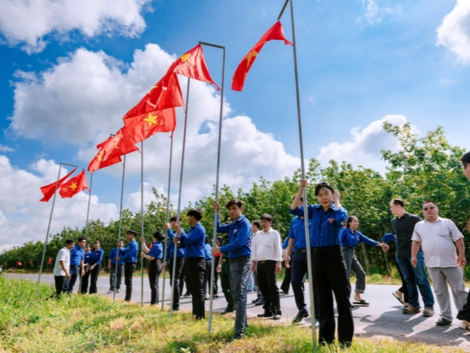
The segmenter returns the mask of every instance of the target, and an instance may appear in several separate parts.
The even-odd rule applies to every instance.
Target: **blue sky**
[[[40,186],[53,181],[60,160],[86,167],[97,143],[120,128],[122,117],[161,76],[170,62],[202,40],[226,46],[225,117],[221,181],[235,188],[247,188],[262,175],[271,180],[291,175],[300,162],[297,130],[292,48],[280,42],[269,42],[253,64],[242,93],[230,90],[232,75],[240,60],[275,21],[283,0],[235,1],[121,0],[98,6],[91,1],[58,1],[62,9],[52,11],[52,0],[39,0],[34,8],[25,3],[22,12],[9,0],[3,0],[5,10],[0,17],[0,55],[3,64],[0,73],[0,128],[0,153],[3,157],[0,178],[5,192],[0,197],[0,226],[27,240],[43,238],[50,204],[38,204]],[[346,2],[296,0],[295,7],[298,62],[306,158],[317,157],[324,163],[332,158],[383,170],[379,149],[397,147],[396,142],[379,130],[384,119],[397,123],[411,122],[421,134],[443,125],[451,144],[470,149],[466,126],[470,112],[467,83],[470,79],[470,33],[466,24],[470,19],[470,7],[462,1],[416,1],[354,0]],[[215,179],[215,123],[218,117],[218,94],[205,84],[192,83],[190,106],[191,134],[183,201],[188,202],[208,194]],[[119,199],[120,166],[95,173],[92,218],[116,218],[116,206]],[[169,136],[152,136],[144,155],[149,164],[145,167],[146,201],[152,199],[147,188],[154,186],[165,192]],[[61,200],[53,229],[82,225],[86,193],[71,200]],[[126,185],[126,206],[136,209],[140,195],[139,158],[131,156]],[[205,48],[205,56],[213,78],[220,84],[221,54],[217,49]],[[282,19],[286,38],[292,39],[290,13],[287,9]],[[174,145],[180,146],[182,119],[181,111]],[[0,236],[0,249],[19,243]],[[177,188],[172,188],[172,200],[176,201]],[[178,173],[173,172],[173,186],[177,183]]]

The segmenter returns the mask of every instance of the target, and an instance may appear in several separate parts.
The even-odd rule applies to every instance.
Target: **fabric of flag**
[[[168,72],[171,72],[197,80],[215,85],[218,92],[220,89],[218,85],[217,85],[211,77],[205,61],[203,53],[202,47],[200,44],[195,47],[184,54],[173,63],[168,70]]]
[[[59,193],[62,198],[70,198],[74,196],[76,194],[84,190],[88,190],[85,171],[83,169],[78,175],[62,184],[61,189],[60,187]]]
[[[176,115],[174,107],[162,110],[148,113],[128,118],[124,116],[124,124],[129,136],[133,143],[143,141],[158,132],[171,132],[175,130],[176,124]]]
[[[262,37],[243,59],[240,63],[235,72],[232,81],[232,90],[238,91],[242,91],[246,77],[250,69],[259,53],[267,41],[276,40],[283,40],[286,45],[288,44],[293,45],[291,42],[286,39],[283,33],[282,24],[278,20]]]
[[[52,183],[42,187],[40,189],[44,197],[39,201],[41,202],[48,202],[50,199],[54,194],[57,186],[57,189],[61,189],[60,188],[65,181],[75,172],[76,168],[73,169],[73,170],[64,177],[58,180],[60,181],[56,181]]]

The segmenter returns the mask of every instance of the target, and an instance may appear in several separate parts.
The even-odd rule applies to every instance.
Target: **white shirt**
[[[58,253],[56,258],[53,272],[54,276],[65,276],[66,274],[62,269],[60,265],[60,261],[64,261],[64,267],[69,270],[70,264],[70,250],[65,247],[58,252]]]
[[[282,247],[280,234],[276,231],[271,228],[268,232],[260,231],[256,233],[256,235],[252,241],[252,255],[251,259],[255,261],[263,261],[270,260],[278,262],[282,260]]]
[[[438,217],[438,219],[433,223],[426,220],[421,221],[416,224],[414,230],[412,237],[413,241],[421,242],[421,246],[424,254],[424,258],[426,266],[431,268],[438,267],[443,268],[454,267],[458,267],[457,260],[457,255],[455,242],[463,237],[463,236],[454,223],[450,220]]]

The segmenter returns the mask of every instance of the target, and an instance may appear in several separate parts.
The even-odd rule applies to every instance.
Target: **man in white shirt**
[[[54,274],[55,286],[56,292],[50,298],[59,298],[64,291],[63,287],[66,280],[69,281],[70,279],[69,269],[70,267],[70,251],[75,245],[75,241],[71,239],[67,239],[64,246],[58,253],[56,257],[53,273]]]
[[[422,209],[425,220],[416,223],[412,237],[412,253],[411,264],[416,267],[417,263],[417,254],[421,245],[424,256],[424,260],[433,283],[433,288],[441,310],[440,319],[435,323],[439,326],[449,325],[453,320],[447,283],[449,283],[457,310],[460,310],[466,302],[467,293],[463,279],[463,268],[466,264],[463,236],[454,223],[450,220],[439,217],[437,204],[432,201],[428,200],[423,202]],[[457,257],[456,246],[458,250],[458,255]]]
[[[279,290],[277,286],[276,275],[281,272],[282,250],[281,238],[279,233],[271,228],[272,222],[272,216],[264,213],[261,217],[261,225],[262,231],[258,232],[254,238],[252,244],[252,271],[257,270],[259,287],[265,300],[264,309],[264,313],[257,316],[260,317],[271,317],[275,320],[279,320],[281,316]]]

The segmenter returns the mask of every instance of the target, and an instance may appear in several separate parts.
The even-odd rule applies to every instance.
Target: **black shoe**
[[[452,322],[444,318],[440,318],[436,323],[437,326],[444,326],[452,324],[450,323]]]
[[[305,317],[306,319],[309,315],[307,311],[306,310],[302,310],[298,312],[298,313],[294,318],[292,322],[292,324],[295,324],[301,322]]]
[[[255,303],[256,306],[264,305],[266,303],[264,302],[266,301],[262,300]]]
[[[224,315],[228,313],[233,313],[234,311],[233,309],[229,310],[231,309],[227,308],[220,314],[223,315]]]
[[[185,298],[191,297],[191,293],[190,292],[186,292],[183,296]]]
[[[275,320],[280,320],[281,319],[281,315],[280,314],[276,314],[272,316],[272,319]]]
[[[228,340],[228,343],[230,343],[234,341],[234,340],[238,340],[242,339],[243,336],[235,336],[231,338]]]
[[[270,318],[274,316],[272,313],[268,313],[266,312],[262,314],[258,314],[257,316],[261,318]]]
[[[257,299],[252,300],[252,303],[255,304],[260,301],[260,298],[255,298]]]

